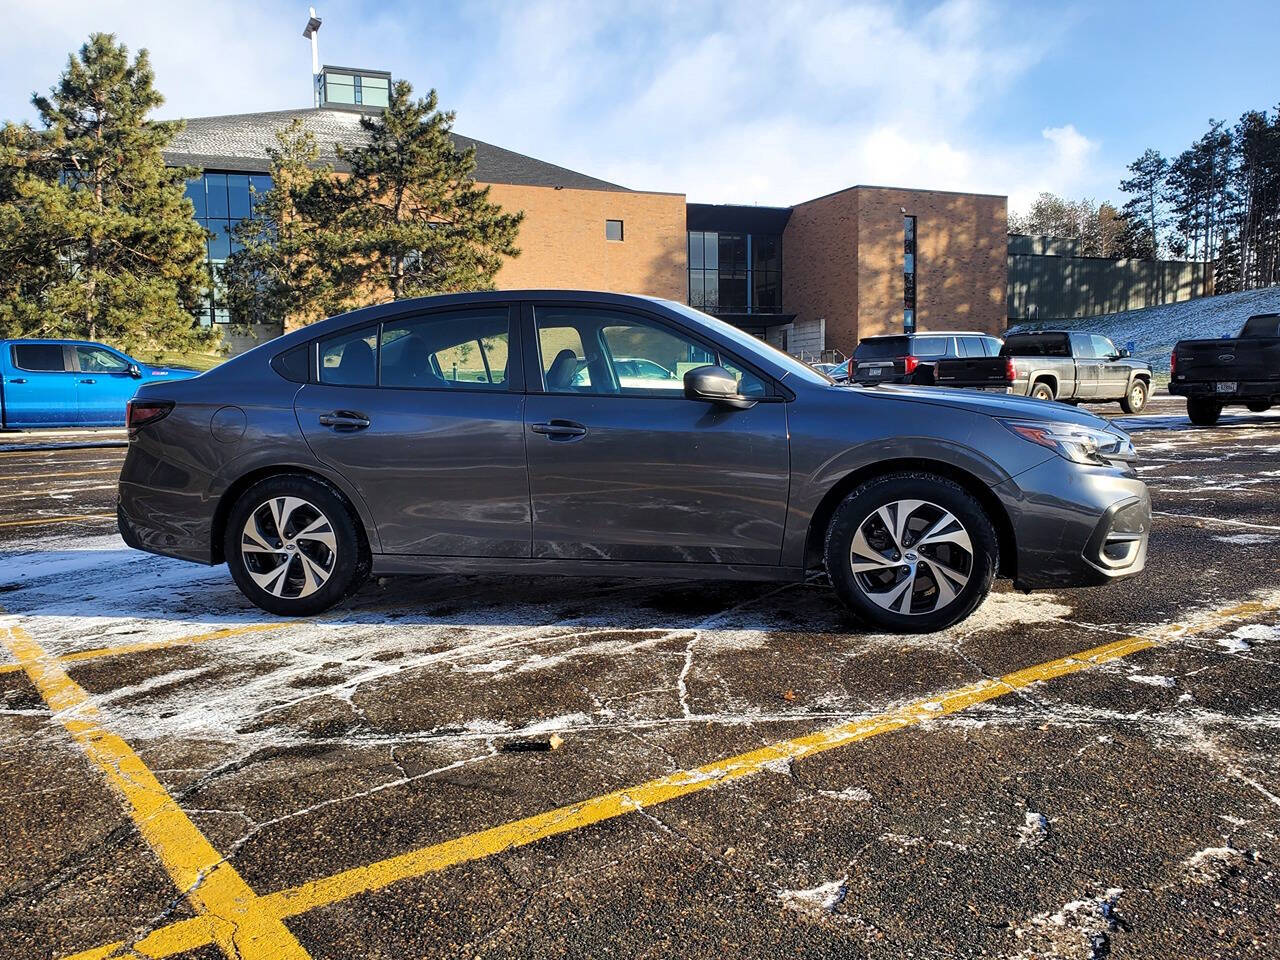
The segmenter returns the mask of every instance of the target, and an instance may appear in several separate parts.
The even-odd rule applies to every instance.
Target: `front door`
[[[510,307],[504,304],[479,308],[442,310],[399,318],[336,334],[319,342],[317,374],[297,395],[294,408],[312,452],[354,484],[373,516],[385,554],[527,558],[530,554],[531,520],[524,444],[522,376],[518,364],[507,364],[512,341]]]
[[[76,379],[78,417],[80,424],[96,426],[121,425],[125,423],[127,403],[136,392],[140,381],[129,372],[130,362],[125,357],[99,345],[79,344],[73,348],[78,367]]]
[[[1087,334],[1070,333],[1071,351],[1075,359],[1076,387],[1074,398],[1083,399],[1092,399],[1097,397],[1102,363],[1098,358],[1094,349],[1091,336]]]
[[[1104,399],[1119,399],[1127,393],[1130,365],[1120,359],[1117,349],[1109,338],[1099,335],[1091,335],[1095,353],[1099,358],[1099,383],[1097,397]]]
[[[531,495],[534,514],[534,557],[616,561],[704,562],[778,565],[790,482],[786,406],[771,383],[676,326],[655,317],[614,308],[545,304],[529,308],[526,317],[526,372],[529,388],[525,417]],[[683,398],[683,376],[689,369],[718,361],[741,376],[740,392],[762,398],[750,409],[732,409]]]

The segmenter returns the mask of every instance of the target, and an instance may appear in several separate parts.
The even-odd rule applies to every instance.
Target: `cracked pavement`
[[[0,529],[0,626],[20,626],[51,656],[143,644],[151,648],[62,662],[62,667],[201,832],[260,898],[301,889],[318,902],[283,921],[311,957],[1067,957],[1274,957],[1280,921],[1280,415],[1231,414],[1213,431],[1188,427],[1181,402],[1158,397],[1143,416],[1128,419],[1158,514],[1146,573],[1111,589],[1019,595],[1003,585],[970,620],[937,636],[869,634],[850,621],[822,580],[776,588],[747,584],[472,577],[404,578],[371,583],[343,606],[308,622],[274,621],[246,603],[225,573],[126,550],[109,520],[57,521],[111,512],[118,448],[0,452],[3,519],[32,522]],[[145,935],[195,916],[114,793],[21,670],[0,671],[0,957],[57,957]],[[656,780],[1132,636],[1155,636],[1160,645],[821,754],[762,764],[759,773],[538,839],[324,902],[314,882]],[[1248,601],[1261,608],[1221,623],[1212,614]],[[210,945],[179,956],[222,956]]]

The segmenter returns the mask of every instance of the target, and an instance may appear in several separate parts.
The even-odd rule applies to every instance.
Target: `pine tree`
[[[436,91],[414,100],[410,84],[400,80],[392,85],[388,106],[380,115],[361,119],[370,141],[362,148],[337,152],[351,167],[350,176],[335,183],[332,199],[340,210],[328,239],[335,244],[330,259],[333,286],[344,296],[355,299],[404,298],[440,292],[490,289],[504,258],[519,255],[515,243],[523,213],[506,213],[489,198],[489,190],[474,181],[475,149],[458,151],[450,133],[455,114],[439,111]]]
[[[131,348],[163,342],[168,348],[211,337],[194,326],[193,313],[209,280],[205,263],[205,236],[184,193],[184,182],[197,171],[165,168],[162,150],[180,129],[180,123],[149,121],[146,116],[162,103],[145,49],[130,62],[127,48],[109,34],[95,33],[68,61],[67,68],[49,94],[31,98],[45,129],[5,128],[0,179],[0,226],[20,225],[18,233],[6,229],[0,259],[0,330],[6,333],[85,336]]]
[[[254,323],[279,323],[289,330],[358,306],[359,302],[335,289],[326,239],[334,221],[333,199],[334,181],[332,167],[318,163],[318,149],[313,135],[296,118],[289,127],[276,132],[277,146],[268,150],[272,188],[254,202],[254,216],[240,221],[232,233],[238,247],[226,261],[222,275],[225,298],[234,323],[242,326]]]
[[[1161,229],[1164,224],[1162,198],[1169,167],[1168,161],[1156,150],[1149,148],[1137,159],[1127,166],[1133,176],[1120,182],[1120,190],[1132,196],[1125,204],[1122,211],[1143,224],[1145,236],[1141,243],[1142,249],[1150,251],[1148,255],[1154,258],[1161,249]]]

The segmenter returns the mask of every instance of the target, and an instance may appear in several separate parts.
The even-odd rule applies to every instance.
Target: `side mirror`
[[[135,363],[130,363],[127,371],[130,376],[134,378],[141,378],[142,375],[139,366]]]
[[[728,370],[716,365],[705,365],[686,372],[683,378],[685,399],[714,403],[737,409],[746,409],[755,405],[757,400],[739,395],[737,379]]]
[[[1131,351],[1126,348],[1119,348],[1117,354],[1117,359],[1126,359],[1131,357]]]

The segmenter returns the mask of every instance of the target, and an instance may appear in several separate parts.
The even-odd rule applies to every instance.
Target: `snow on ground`
[[[1114,314],[1077,319],[1025,322],[1010,327],[1009,332],[1023,332],[1038,329],[1069,329],[1106,335],[1121,348],[1131,342],[1136,345],[1135,356],[1151,363],[1156,371],[1168,372],[1170,353],[1175,342],[1185,339],[1234,337],[1249,316],[1280,311],[1280,286],[1265,289],[1237,292]]]

